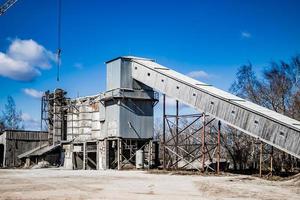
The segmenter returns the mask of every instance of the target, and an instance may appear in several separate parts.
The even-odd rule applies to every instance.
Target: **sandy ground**
[[[286,181],[268,181],[253,177],[237,175],[227,176],[205,176],[195,175],[191,176],[160,174],[152,174],[140,171],[114,171],[110,170],[102,171],[77,171],[58,169],[46,169],[24,170],[2,169],[0,172],[0,199],[115,199],[141,199],[145,200],[150,199],[170,199],[174,200],[195,199],[199,200],[204,199],[296,199],[300,199],[300,187],[299,183],[292,180]]]

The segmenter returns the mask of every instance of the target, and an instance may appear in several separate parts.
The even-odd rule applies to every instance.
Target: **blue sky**
[[[164,65],[225,90],[229,88],[234,79],[237,68],[241,65],[251,61],[257,72],[261,72],[270,61],[287,60],[294,55],[300,53],[300,1],[294,0],[272,0],[260,1],[256,0],[244,1],[240,0],[214,1],[187,0],[183,1],[141,1],[133,1],[67,0],[62,0],[62,56],[61,81],[56,83],[56,69],[53,57],[57,47],[57,0],[19,0],[5,15],[0,17],[0,109],[3,109],[7,95],[14,96],[17,106],[26,114],[23,118],[29,122],[27,128],[33,128],[40,116],[40,102],[38,98],[40,91],[51,90],[57,87],[67,90],[71,97],[95,94],[105,90],[105,61],[120,55],[132,55],[151,58]]]

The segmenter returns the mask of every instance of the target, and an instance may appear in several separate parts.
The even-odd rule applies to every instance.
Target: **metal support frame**
[[[265,174],[262,173],[265,171],[269,171],[269,173],[265,175],[268,176],[273,176],[273,164],[274,158],[273,156],[274,150],[273,146],[268,145],[264,143],[261,141],[255,143],[258,145],[259,145],[259,164],[258,168],[260,178],[261,177]],[[267,163],[266,162],[270,164],[268,165],[264,164]]]
[[[135,139],[115,138],[109,138],[108,141],[112,141],[116,142],[116,154],[112,153],[107,154],[111,156],[116,155],[115,159],[112,163],[110,167],[112,168],[110,169],[116,169],[120,170],[124,169],[125,166],[128,167],[128,164],[133,169],[136,165],[135,161],[136,162],[135,158],[137,150],[142,150],[144,151],[144,155],[148,155],[144,158],[146,158],[146,162],[145,163],[148,169],[150,169],[152,164],[153,154],[153,140],[151,139]],[[115,168],[111,166],[116,166]]]
[[[204,114],[197,114],[179,115],[179,110],[178,101],[176,101],[176,106],[175,115],[166,115],[166,96],[163,94],[163,131],[162,135],[163,169],[191,169],[201,171],[203,172],[207,170],[220,171],[220,131],[221,125],[219,122],[219,129],[214,127],[214,118]],[[218,163],[216,169],[209,164],[216,161],[216,159]],[[218,155],[217,159],[213,158]]]
[[[68,99],[68,98],[65,97],[65,91],[61,90],[59,90],[59,91],[51,93],[48,91],[42,96],[41,103],[41,122],[40,127],[42,132],[43,129],[47,129],[49,134],[49,144],[54,145],[55,142],[61,142],[59,141],[54,141],[55,137],[60,136],[62,137],[57,139],[59,140],[63,140],[63,136],[65,127],[64,126],[65,114],[65,109],[66,105],[65,104]]]

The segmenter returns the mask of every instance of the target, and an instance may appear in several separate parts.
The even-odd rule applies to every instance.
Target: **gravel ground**
[[[111,170],[101,171],[93,171],[54,169],[34,169],[29,170],[9,169],[0,169],[0,199],[114,199],[141,199],[145,200],[150,199],[176,200],[195,199],[199,200],[204,199],[273,199],[300,199],[300,188],[299,181],[292,180],[282,181],[270,181],[264,180],[254,177],[241,175],[221,176],[180,175],[158,174],[152,174],[141,171],[115,171]]]

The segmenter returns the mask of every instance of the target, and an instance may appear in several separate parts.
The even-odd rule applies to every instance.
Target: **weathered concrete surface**
[[[247,176],[225,176],[221,177],[209,176],[189,176],[149,174],[145,172],[137,171],[93,171],[71,170],[49,169],[23,170],[8,170],[0,170],[0,199],[132,199],[170,199],[174,200],[191,199],[195,199],[199,200],[204,199],[299,199],[300,193],[300,189],[299,182],[289,181],[273,182]]]

